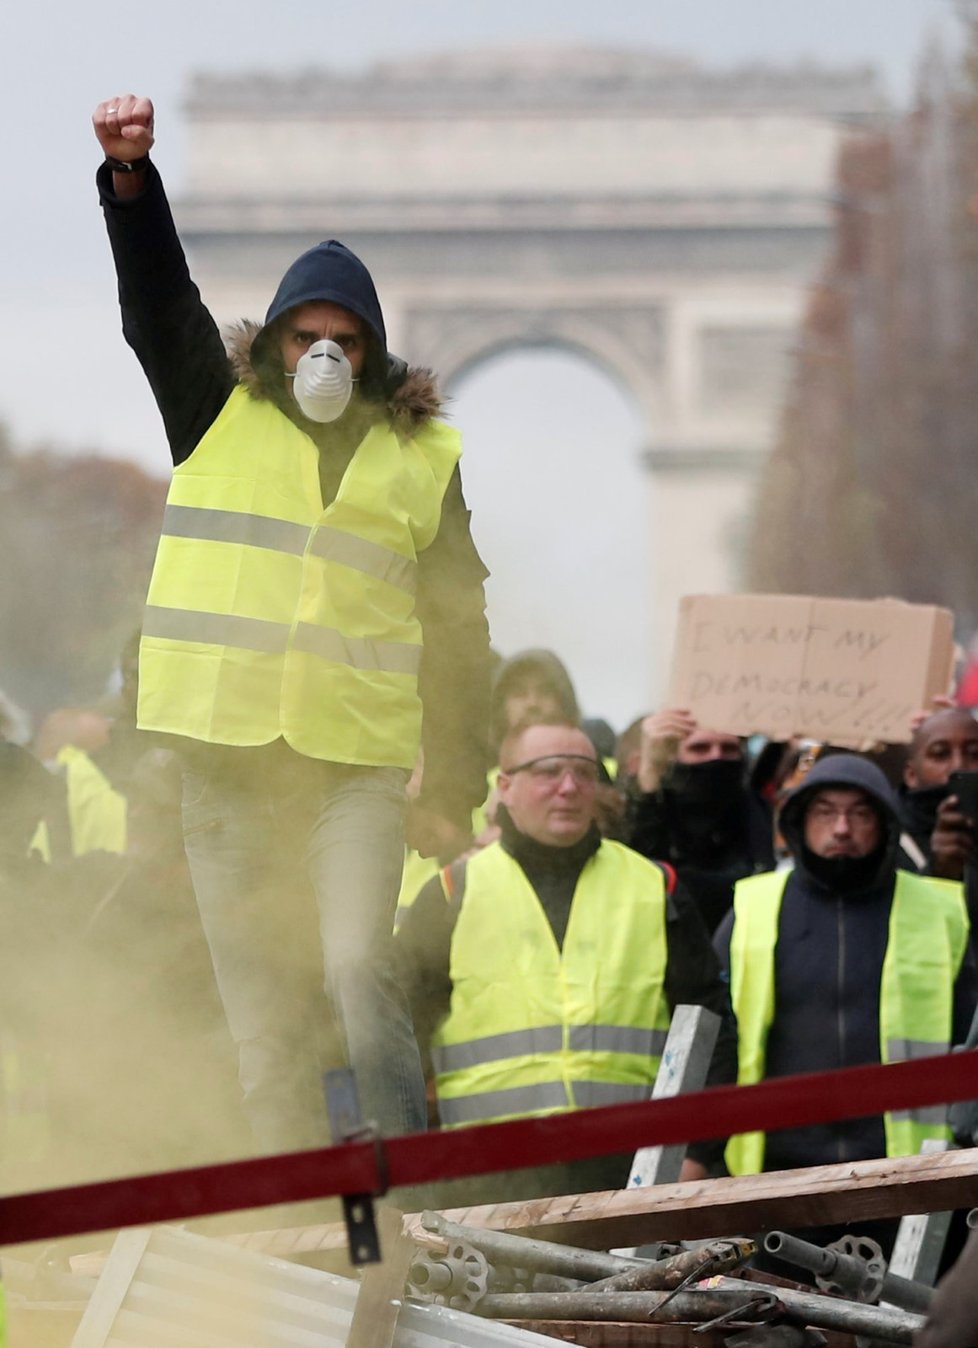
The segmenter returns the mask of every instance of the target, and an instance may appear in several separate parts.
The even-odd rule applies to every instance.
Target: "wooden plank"
[[[813,1226],[969,1206],[978,1203],[978,1148],[935,1155],[918,1155],[630,1190],[574,1195],[446,1211],[446,1219],[465,1224],[519,1232],[586,1248],[607,1249],[654,1240],[697,1239],[770,1230]]]
[[[403,1235],[403,1213],[392,1207],[382,1207],[377,1209],[377,1225],[382,1259],[380,1263],[368,1266],[363,1276],[357,1298],[346,1348],[392,1348],[402,1299],[410,1265],[414,1252],[414,1243]]]

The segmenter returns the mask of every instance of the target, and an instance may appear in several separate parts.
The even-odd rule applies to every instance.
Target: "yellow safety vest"
[[[961,884],[897,870],[880,985],[880,1060],[885,1063],[948,1052],[952,1031],[954,983],[967,947],[969,927]],[[739,1033],[739,1084],[751,1084],[764,1079],[766,1043],[775,1012],[775,953],[781,904],[789,871],[760,874],[737,882],[734,901],[735,918],[730,947],[731,995]],[[885,1113],[884,1126],[888,1156],[918,1153],[925,1137],[949,1138],[944,1106]],[[732,1137],[726,1151],[727,1165],[733,1174],[759,1173],[763,1168],[765,1134],[758,1132]]]
[[[415,609],[417,555],[432,543],[439,527],[442,500],[460,454],[460,435],[442,422],[430,421],[412,438],[401,439],[387,424],[373,426],[356,449],[333,502],[323,509],[316,444],[271,403],[258,401],[238,386],[191,456],[174,470],[144,621],[140,655],[138,722],[142,727],[226,745],[259,745],[282,737],[301,754],[331,762],[412,767],[420,738],[421,706],[416,686],[423,638]]]
[[[124,855],[127,847],[127,817],[128,807],[126,797],[115,789],[85,751],[68,744],[57,753],[56,760],[64,769],[71,855],[78,856],[97,850]],[[43,818],[38,824],[28,849],[49,863],[55,858],[49,823]]]
[[[432,1052],[440,1118],[445,1127],[564,1112],[583,1107],[649,1098],[671,1017],[663,989],[666,966],[666,885],[661,869],[621,844],[605,841],[583,867],[573,899],[565,938],[561,950],[542,906],[519,864],[496,842],[466,861],[465,894],[451,941],[450,975],[453,987],[450,1010],[433,1037]]]
[[[73,855],[78,856],[96,850],[125,854],[127,843],[127,803],[125,797],[114,789],[108,779],[84,751],[68,744],[57,753],[57,761],[65,769],[69,822]]]
[[[414,849],[405,848],[405,853],[400,890],[398,896],[394,919],[394,932],[398,930],[406,912],[412,905],[427,882],[437,876],[439,869],[439,862],[435,857],[424,858]]]

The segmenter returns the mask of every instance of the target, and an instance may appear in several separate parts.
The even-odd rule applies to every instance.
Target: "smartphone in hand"
[[[958,800],[961,812],[974,826],[978,823],[978,771],[955,771],[950,774],[948,781],[949,794],[956,796]]]

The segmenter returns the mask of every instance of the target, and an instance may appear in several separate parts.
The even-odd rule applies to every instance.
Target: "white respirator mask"
[[[295,374],[286,376],[293,379],[293,394],[302,412],[311,420],[324,424],[337,420],[346,409],[352,396],[354,380],[351,364],[339,345],[328,339],[321,339],[312,344],[297,362]]]

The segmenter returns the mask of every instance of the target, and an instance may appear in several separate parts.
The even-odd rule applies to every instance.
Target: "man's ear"
[[[903,772],[903,780],[905,785],[911,789],[916,788],[920,783],[913,765],[909,761],[904,765]]]

